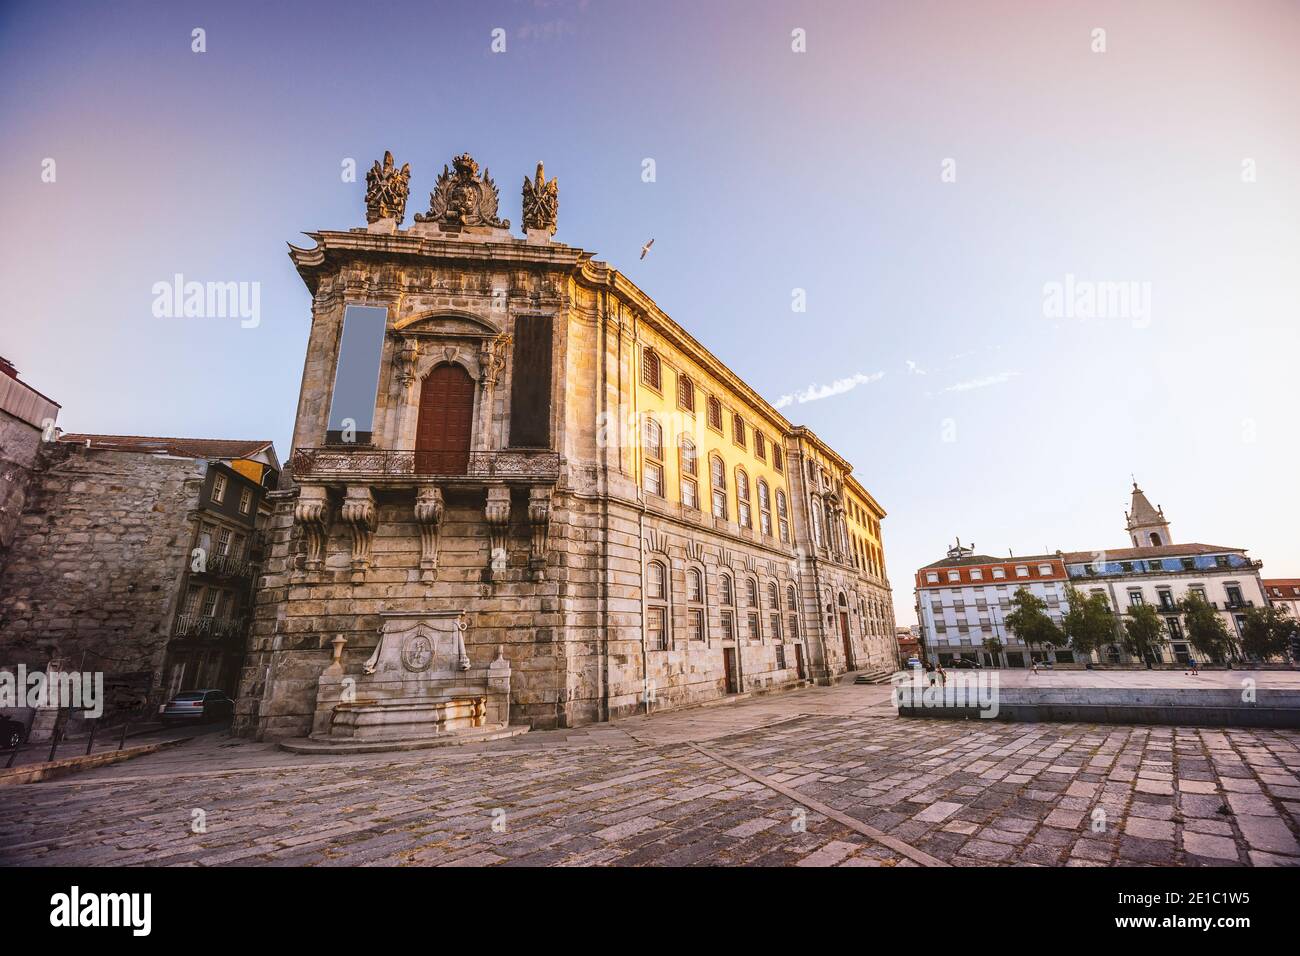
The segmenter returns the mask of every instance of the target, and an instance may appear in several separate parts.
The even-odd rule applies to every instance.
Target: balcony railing
[[[254,564],[245,558],[229,555],[215,554],[208,557],[206,567],[207,572],[216,576],[241,579],[250,578],[254,573]]]
[[[559,477],[559,454],[551,450],[517,449],[498,451],[476,451],[463,454],[406,450],[326,448],[296,448],[290,462],[295,478],[487,478],[553,481]]]
[[[186,638],[200,638],[223,639],[240,635],[246,630],[247,621],[246,617],[220,618],[198,614],[182,614],[177,617],[173,633],[175,637]]]

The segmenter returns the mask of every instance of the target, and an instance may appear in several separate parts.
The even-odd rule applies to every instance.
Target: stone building
[[[0,569],[2,569],[13,541],[26,500],[42,442],[53,437],[60,405],[22,381],[12,363],[0,356]]]
[[[111,707],[138,707],[193,682],[234,691],[246,640],[244,629],[257,567],[244,560],[253,553],[255,527],[263,494],[278,480],[278,465],[271,443],[75,434],[42,443],[33,466],[27,498],[0,579],[0,666],[42,669],[55,660],[66,669],[104,673]]]
[[[236,726],[263,737],[301,736],[309,730],[326,665],[333,675],[370,673],[380,656],[379,633],[394,616],[450,615],[463,623],[466,667],[508,669],[510,720],[538,727],[568,726],[830,678],[849,669],[892,669],[894,628],[879,525],[886,513],[852,474],[851,466],[808,430],[795,427],[622,274],[579,248],[554,241],[559,194],[554,180],[524,180],[523,238],[511,237],[490,175],[464,154],[439,175],[428,212],[403,229],[408,171],[387,157],[368,176],[367,227],[311,233],[312,248],[291,248],[291,257],[312,296],[311,323],[293,440],[290,486],[275,494],[267,558],[243,681]]]
[[[921,568],[916,575],[916,607],[923,645],[930,661],[947,667],[962,660],[987,666],[1021,668],[1029,666],[1034,659],[1070,662],[1074,657],[1068,649],[1028,648],[1005,623],[1015,593],[1023,587],[1046,603],[1047,613],[1059,626],[1066,607],[1067,570],[1058,555],[1036,555],[1002,558],[979,554],[958,540],[943,559]]]

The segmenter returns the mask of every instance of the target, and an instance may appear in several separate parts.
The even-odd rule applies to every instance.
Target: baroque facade
[[[462,624],[464,668],[509,667],[509,720],[538,727],[569,726],[832,678],[848,670],[892,670],[894,625],[880,534],[885,512],[853,475],[851,466],[809,430],[795,427],[620,273],[582,249],[554,241],[559,187],[539,168],[523,189],[523,237],[511,237],[491,176],[466,154],[441,171],[426,212],[404,230],[405,184],[390,157],[372,171],[366,228],[309,233],[315,245],[290,251],[313,301],[288,481],[272,498],[274,514],[235,724],[242,732],[268,738],[301,736],[310,730],[323,675],[358,675],[381,654],[380,631],[397,616],[452,615]]]

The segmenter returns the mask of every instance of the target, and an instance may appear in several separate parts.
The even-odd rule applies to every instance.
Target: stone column
[[[414,511],[416,519],[420,527],[421,545],[421,555],[420,562],[421,580],[427,583],[433,582],[436,578],[439,542],[439,532],[444,513],[444,500],[442,491],[438,486],[428,485],[418,488]]]
[[[327,488],[321,485],[303,484],[299,486],[299,495],[294,510],[294,521],[301,526],[306,542],[306,552],[304,569],[309,572],[319,572],[323,567],[330,520],[330,510]]]
[[[390,438],[393,448],[414,447],[414,437],[418,422],[417,364],[419,353],[419,342],[413,337],[408,336],[403,338],[395,351],[394,362],[398,387],[398,399],[394,434]]]
[[[496,580],[506,569],[508,557],[507,547],[510,506],[510,489],[505,486],[490,486],[487,490],[487,500],[485,508],[485,517],[488,527],[490,541],[489,562],[489,580]]]
[[[544,580],[547,561],[547,542],[551,512],[552,494],[551,488],[547,486],[536,486],[529,489],[528,518],[531,530],[529,565],[532,578],[536,581]]]
[[[367,485],[348,485],[344,502],[341,509],[341,517],[350,527],[352,535],[352,548],[351,565],[353,582],[362,582],[370,565],[373,534],[377,526],[375,502],[371,488]]]

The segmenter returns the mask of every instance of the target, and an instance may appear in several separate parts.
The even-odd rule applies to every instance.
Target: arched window
[[[699,510],[697,475],[698,471],[697,452],[694,443],[683,434],[679,439],[679,470],[681,478],[681,486],[680,491],[682,504],[686,507]]]
[[[761,625],[761,609],[759,603],[759,596],[757,578],[746,578],[746,586],[749,610],[747,616],[750,640],[762,641]]]
[[[695,390],[693,381],[687,376],[680,373],[677,378],[677,395],[678,407],[691,412],[695,412]]]
[[[760,530],[762,534],[770,536],[772,532],[771,503],[769,487],[764,479],[760,478],[756,482],[760,515]]]
[[[766,461],[766,441],[764,435],[756,429],[754,433],[754,445],[756,458]]]
[[[647,564],[646,577],[646,644],[652,650],[667,650],[669,645],[667,594],[667,568],[661,561],[652,561]]]
[[[737,499],[738,503],[738,520],[741,528],[752,528],[752,521],[750,497],[749,482],[746,471],[742,468],[738,468],[736,474]]]
[[[789,543],[790,539],[790,531],[786,496],[782,490],[778,489],[776,493],[776,505],[779,535],[781,541]]]
[[[720,400],[715,396],[709,395],[707,402],[707,415],[709,427],[721,432],[723,427],[722,420],[722,406]]]
[[[747,606],[754,608],[758,608],[759,604],[757,579],[751,577],[746,579],[746,586]]]
[[[778,472],[783,472],[783,455],[779,444],[774,442],[772,450],[772,460],[773,468]]]
[[[1159,535],[1154,532],[1150,534],[1150,542],[1152,546],[1160,546],[1162,542]]]
[[[653,349],[645,348],[643,352],[642,380],[644,384],[656,390],[661,389],[661,366],[659,357]]]
[[[742,447],[746,446],[746,426],[744,420],[738,412],[733,415],[733,441],[738,445]]]
[[[712,513],[714,517],[726,520],[728,516],[727,487],[726,483],[725,466],[721,458],[713,455],[710,459],[711,484],[712,494]]]
[[[779,589],[776,581],[770,581],[767,587],[768,601],[769,609],[776,610],[780,610]]]
[[[664,492],[663,483],[663,438],[661,425],[651,417],[647,417],[644,422],[643,455],[643,482],[646,492],[661,496]]]
[[[823,516],[822,505],[819,499],[814,499],[812,503],[812,526],[814,542],[818,548],[824,547],[824,539]]]
[[[703,599],[703,593],[702,578],[698,569],[692,568],[687,570],[687,603],[701,603]]]
[[[786,589],[787,609],[791,611],[797,611],[797,599],[796,590],[793,585],[788,585]]]
[[[720,595],[720,601],[723,606],[731,606],[734,602],[734,595],[731,576],[725,573],[721,575],[719,587]]]

